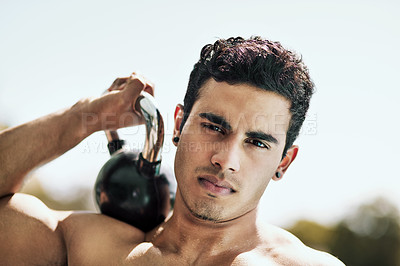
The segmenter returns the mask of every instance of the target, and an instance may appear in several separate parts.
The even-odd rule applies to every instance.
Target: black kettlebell
[[[142,152],[125,151],[123,148],[124,141],[119,139],[117,131],[105,131],[108,141],[108,147],[111,157],[102,168],[99,173],[95,185],[95,197],[101,213],[125,222],[145,232],[148,232],[164,221],[174,204],[176,189],[176,182],[172,170],[164,165],[161,165],[161,153],[164,137],[164,126],[162,117],[159,111],[156,107],[154,99],[150,94],[143,92],[136,102],[135,106],[136,110],[140,110],[145,121],[146,131],[146,138],[144,148]]]

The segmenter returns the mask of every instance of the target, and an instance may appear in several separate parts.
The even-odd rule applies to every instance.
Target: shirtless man
[[[153,93],[153,86],[142,78],[134,74],[130,77],[117,79],[110,88],[110,93],[92,100],[82,100],[67,109],[2,132],[0,136],[0,265],[285,265],[343,265],[339,260],[330,255],[307,247],[291,234],[277,227],[260,223],[256,220],[257,208],[260,198],[271,179],[279,181],[297,155],[298,147],[292,144],[297,136],[309,105],[313,89],[306,67],[295,54],[282,48],[280,44],[256,38],[249,39],[231,38],[204,47],[199,61],[192,71],[183,106],[176,106],[173,142],[177,147],[175,163],[175,172],[178,185],[173,213],[160,225],[148,233],[104,215],[92,213],[64,212],[51,210],[35,197],[18,193],[25,175],[31,170],[63,154],[95,131],[111,129],[137,124],[139,120],[133,111],[133,104],[143,89]],[[132,112],[131,120],[120,124],[119,116]],[[88,113],[97,115],[93,121],[83,121]],[[106,114],[114,114],[115,121],[106,120]]]

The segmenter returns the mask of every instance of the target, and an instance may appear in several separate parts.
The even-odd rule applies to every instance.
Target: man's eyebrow
[[[220,125],[226,129],[226,130],[230,130],[232,129],[231,125],[227,122],[225,118],[219,115],[217,115],[213,113],[207,112],[209,113],[200,113],[199,116],[208,120],[213,123]]]
[[[246,135],[247,137],[252,138],[264,140],[271,143],[277,144],[280,142],[277,139],[270,134],[265,133],[261,131],[257,131],[255,132],[247,132]]]

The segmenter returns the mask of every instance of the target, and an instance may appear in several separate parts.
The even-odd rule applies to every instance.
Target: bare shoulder
[[[60,222],[67,243],[80,242],[86,238],[90,240],[96,240],[96,237],[107,238],[111,240],[123,242],[123,241],[134,242],[144,242],[145,233],[138,229],[125,223],[110,217],[101,214],[89,212],[74,212]]]
[[[123,264],[115,262],[116,258],[125,259],[133,248],[144,240],[145,234],[141,231],[127,224],[109,217],[99,214],[84,212],[62,212],[49,209],[45,204],[35,197],[30,195],[17,193],[0,199],[0,257],[5,265],[68,265],[86,265]],[[112,264],[109,259],[113,259]]]
[[[58,217],[39,200],[33,196],[18,193],[0,198],[0,256],[6,265],[24,265],[28,263],[32,265],[61,265],[66,264],[66,251],[61,230],[58,226]],[[61,214],[60,212],[59,216],[68,215],[67,213]]]
[[[344,264],[337,258],[325,252],[319,251],[306,246],[295,236],[288,231],[272,225],[264,225],[258,229],[260,229],[260,235],[262,240],[261,245],[256,249],[268,258],[273,258],[274,262],[280,265],[326,265],[343,266]]]
[[[64,233],[65,240],[68,256],[68,263],[72,265],[122,265],[129,254],[136,246],[144,241],[145,237],[145,233],[136,228],[117,220],[101,214],[82,212],[75,212],[61,221],[60,225]]]

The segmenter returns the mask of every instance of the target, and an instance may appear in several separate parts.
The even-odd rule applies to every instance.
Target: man
[[[340,261],[328,254],[306,247],[290,233],[272,226],[258,223],[256,219],[258,202],[270,180],[280,180],[296,156],[298,149],[293,143],[305,118],[313,88],[307,69],[295,54],[286,50],[278,43],[256,37],[248,40],[233,38],[218,41],[203,48],[200,59],[192,71],[183,106],[178,105],[175,112],[174,143],[177,147],[175,163],[175,173],[178,185],[173,213],[160,225],[152,231],[145,233],[129,225],[100,214],[52,211],[34,197],[17,193],[26,174],[34,168],[66,152],[92,133],[99,130],[113,129],[139,123],[140,119],[132,107],[142,90],[153,93],[153,86],[142,78],[134,74],[128,78],[117,79],[110,88],[110,93],[93,100],[82,100],[70,108],[5,131],[0,136],[0,232],[0,257],[3,265],[121,265],[343,265]],[[87,113],[95,118],[91,121],[82,121]],[[128,113],[132,114],[129,119],[118,119]],[[113,114],[114,121],[109,121],[109,114]]]

